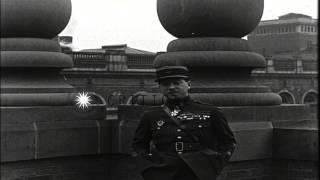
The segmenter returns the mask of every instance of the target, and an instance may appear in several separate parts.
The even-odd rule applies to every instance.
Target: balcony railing
[[[152,55],[142,54],[144,55],[138,54],[128,54],[127,57],[127,65],[129,69],[152,69],[153,67],[153,62],[156,56],[157,55]]]
[[[82,69],[96,69],[108,71],[123,71],[127,69],[127,65],[125,56],[121,53],[109,53],[89,52],[72,52],[72,54],[70,54],[72,57],[74,65],[73,68]]]
[[[152,65],[156,55],[142,54],[126,54],[122,52],[108,52],[104,53],[96,52],[73,52],[69,55],[72,56],[72,57],[74,65],[73,69],[96,69],[108,71],[124,71],[128,69],[153,69]]]
[[[76,68],[106,68],[108,64],[108,62],[106,54],[90,52],[73,52],[72,55],[74,66]]]
[[[119,52],[110,52],[105,53],[93,52],[72,52],[70,55],[72,56],[74,64],[74,69],[97,69],[107,71],[125,71],[129,69],[153,69],[153,62],[156,56],[151,54],[127,54]],[[317,60],[302,60],[298,58],[296,59],[276,59],[266,58],[267,64],[266,68],[254,69],[253,73],[317,73]]]
[[[308,60],[294,59],[296,60],[290,59],[266,59],[267,63],[267,64],[266,68],[262,68],[256,69],[253,70],[253,73],[286,73],[290,74],[295,73],[317,73],[317,61],[315,60]]]

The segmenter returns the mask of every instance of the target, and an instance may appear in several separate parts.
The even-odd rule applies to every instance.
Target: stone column
[[[1,82],[1,106],[39,106],[44,105],[48,106],[52,105],[56,106],[63,105],[72,105],[73,101],[72,93],[76,90],[71,86],[66,84],[63,78],[59,73],[62,68],[70,68],[73,64],[71,57],[61,52],[60,44],[54,38],[64,29],[68,22],[71,14],[71,2],[67,0],[61,1],[56,1],[46,0],[42,1],[36,0],[31,1],[21,0],[1,0],[1,71],[2,75]]]
[[[162,25],[169,33],[178,38],[170,42],[167,48],[167,53],[157,56],[154,63],[155,68],[167,65],[180,65],[187,66],[191,72],[192,86],[191,94],[195,98],[219,106],[245,106],[268,105],[279,105],[282,99],[276,94],[270,92],[269,88],[261,85],[254,81],[251,77],[251,71],[255,68],[260,68],[265,67],[266,63],[265,58],[261,55],[251,51],[248,44],[247,40],[240,38],[252,32],[260,20],[263,12],[264,0],[206,0],[202,1],[192,0],[157,0],[157,10],[159,19]]]
[[[66,83],[64,78],[59,72],[64,68],[71,68],[73,64],[71,57],[61,52],[61,48],[55,37],[66,27],[71,15],[71,0],[1,0],[1,164],[1,179],[17,179],[11,176],[17,169],[10,169],[6,172],[7,166],[6,162],[12,162],[12,165],[23,164],[23,160],[35,161],[34,165],[38,163],[37,159],[52,158],[64,156],[104,153],[109,141],[100,135],[107,132],[103,121],[105,117],[105,102],[98,94],[90,93],[92,101],[88,108],[82,109],[75,106],[75,99],[78,94],[75,88]]]

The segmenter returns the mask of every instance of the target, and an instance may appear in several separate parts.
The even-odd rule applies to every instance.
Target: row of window
[[[317,98],[318,100],[318,94],[315,92],[308,92],[303,98],[302,103],[305,104],[316,104],[318,103]],[[278,94],[280,95],[282,99],[282,103],[285,104],[294,104],[296,103],[294,98],[293,95],[287,92],[282,92]]]
[[[256,29],[255,34],[269,34],[280,33],[297,32],[312,32],[316,33],[318,31],[316,26],[313,26],[301,25],[299,26],[292,26],[270,27],[264,27],[266,28],[258,27],[260,28]]]
[[[315,26],[311,26],[301,25],[300,28],[300,32],[317,32],[317,27]]]
[[[267,67],[266,68],[262,68],[256,69],[252,72],[271,72],[273,73],[281,71],[292,72],[292,73],[295,72],[317,72],[317,61],[313,60],[312,61],[308,60],[299,61],[303,64],[300,64],[299,62],[292,60],[273,60],[273,65],[267,65]],[[267,60],[270,61],[272,60]]]

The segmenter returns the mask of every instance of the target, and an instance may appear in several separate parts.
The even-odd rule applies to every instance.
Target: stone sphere
[[[67,25],[71,16],[71,0],[1,0],[1,37],[31,37],[52,38],[59,34]]]
[[[264,0],[157,0],[157,11],[159,19],[162,25],[169,33],[178,38],[189,37],[243,37],[253,31],[260,21],[262,16],[264,5]]]

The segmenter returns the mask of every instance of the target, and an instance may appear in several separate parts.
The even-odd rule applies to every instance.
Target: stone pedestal
[[[75,100],[78,93],[75,88],[66,83],[64,78],[59,72],[64,68],[71,68],[73,64],[71,57],[61,52],[61,47],[55,38],[65,27],[70,19],[71,11],[71,0],[1,0],[1,175],[1,179],[17,179],[11,176],[2,176],[10,171],[18,171],[19,167],[29,164],[37,164],[43,159],[105,153],[110,152],[110,137],[107,133],[111,133],[109,126],[104,120],[106,115],[105,100],[95,93],[89,93],[92,101],[88,108],[82,109],[76,106]],[[32,178],[39,178],[37,172],[34,168]],[[17,178],[30,179],[28,175]],[[17,167],[11,170],[10,167]]]
[[[187,66],[191,72],[192,86],[191,94],[195,98],[219,106],[244,106],[277,105],[281,103],[281,99],[277,94],[271,93],[268,87],[260,85],[251,78],[250,74],[253,69],[265,67],[266,63],[264,57],[251,51],[247,41],[241,38],[252,31],[259,22],[262,15],[264,3],[263,0],[247,0],[243,1],[229,0],[225,1],[217,0],[203,1],[199,2],[194,0],[180,0],[176,1],[164,0],[158,0],[157,5],[158,15],[161,23],[166,30],[173,35],[179,38],[170,42],[167,48],[168,52],[160,55],[155,59],[154,65],[156,68],[167,65],[180,65]]]

